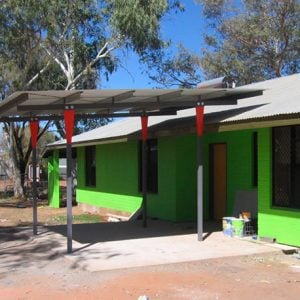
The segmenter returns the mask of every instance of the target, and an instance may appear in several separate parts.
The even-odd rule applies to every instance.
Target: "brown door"
[[[220,219],[226,215],[227,186],[227,144],[212,144],[211,147],[211,160],[210,158],[211,164],[211,196],[212,194],[211,201],[211,217],[214,219]]]

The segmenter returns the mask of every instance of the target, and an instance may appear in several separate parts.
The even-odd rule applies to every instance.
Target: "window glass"
[[[89,146],[85,148],[85,178],[86,186],[96,186],[96,146]]]
[[[278,206],[296,208],[300,208],[300,136],[300,126],[287,126],[285,127],[281,127],[273,128],[273,205]]]
[[[157,144],[157,140],[155,139],[149,139],[151,140],[147,140],[147,148],[146,152],[147,162],[147,192],[152,193],[157,193],[158,191],[158,165]],[[142,189],[142,142],[140,142],[139,147],[139,190],[141,193]]]

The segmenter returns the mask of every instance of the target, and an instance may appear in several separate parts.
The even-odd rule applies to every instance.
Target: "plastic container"
[[[240,219],[236,218],[232,220],[232,236],[237,237],[242,237],[244,233],[244,219]]]
[[[232,236],[232,219],[236,219],[233,217],[223,217],[222,221],[223,225],[223,234],[228,236]]]
[[[242,237],[244,233],[244,223],[245,223],[243,219],[232,217],[223,217],[223,234],[228,236],[235,237]]]

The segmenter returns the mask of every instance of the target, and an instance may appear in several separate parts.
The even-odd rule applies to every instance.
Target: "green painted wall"
[[[187,136],[182,136],[174,138],[176,143],[176,210],[176,221],[195,221],[197,217],[197,139],[196,135],[189,135]]]
[[[283,243],[300,246],[300,210],[272,207],[272,180],[271,129],[258,129],[258,136],[258,187],[253,186],[253,151],[252,142],[254,130],[236,131],[206,134],[203,139],[204,171],[204,216],[206,220],[209,216],[209,153],[210,145],[214,143],[227,143],[227,204],[226,213],[230,216],[233,210],[236,192],[240,190],[254,190],[258,188],[259,205],[258,220],[259,236],[274,237],[279,243]],[[174,221],[187,221],[196,220],[196,168],[197,164],[196,153],[196,135],[183,136],[162,138],[158,139],[158,194],[148,194],[148,216]],[[97,170],[96,187],[86,187],[84,175],[84,148],[79,148],[77,153],[78,173],[77,201],[89,204],[130,212],[135,211],[141,204],[141,195],[138,190],[138,142],[132,140],[131,142],[102,145],[98,145],[96,153],[97,159]],[[49,162],[49,198],[50,206],[59,207],[58,155],[57,152]]]
[[[196,194],[196,164],[197,160],[196,135],[188,135],[184,136],[161,138],[158,141],[158,170],[159,178],[158,195],[149,195],[149,215],[155,217],[167,220],[176,221],[192,221],[196,220],[196,207],[197,203]]]
[[[259,177],[258,190],[259,203],[258,211],[259,209],[258,218],[258,235],[262,237],[267,237],[276,238],[277,242],[296,246],[300,247],[300,210],[275,207],[272,207],[272,142],[271,129],[261,129],[258,134],[259,148]]]
[[[48,196],[49,206],[55,208],[59,208],[60,206],[59,182],[59,157],[58,150],[54,151],[52,156],[48,158]]]
[[[80,202],[103,207],[131,212],[135,211],[141,204],[142,197],[138,190],[138,142],[133,141],[128,143],[122,143],[102,145],[97,146],[96,155],[97,162],[96,187],[85,187],[85,177],[84,148],[79,148],[77,153],[78,161],[78,174],[77,201]],[[148,194],[148,215],[151,217],[174,221],[189,220],[195,219],[196,191],[196,181],[195,177],[196,171],[196,147],[195,149],[196,138],[192,136],[187,137],[167,138],[162,138],[158,140],[158,194]]]
[[[141,205],[141,196],[138,191],[138,148],[136,142],[129,142],[127,143],[119,143],[100,145],[96,146],[96,160],[97,164],[96,173],[96,187],[87,187],[85,184],[85,151],[83,147],[79,148],[77,153],[78,175],[78,184],[76,194],[77,201],[89,204],[108,208],[117,209],[122,211],[131,212],[135,211]]]
[[[167,220],[176,221],[176,188],[175,190],[176,182],[176,141],[172,138],[162,138],[158,140],[158,194],[148,194],[148,212],[149,216]]]
[[[197,217],[197,137],[193,134],[189,135],[159,139],[159,191],[158,195],[150,196],[151,202],[151,214],[163,219],[178,221],[195,221]],[[227,181],[227,215],[232,215],[234,204],[236,191],[241,190],[253,190],[258,187],[253,186],[253,150],[252,143],[254,129],[245,131],[241,131],[217,133],[210,133],[205,135],[203,143],[204,167],[204,218],[209,219],[209,201],[210,197],[209,192],[209,148],[212,143],[227,143]]]
[[[197,140],[194,134],[183,136],[159,138],[158,143],[158,194],[148,194],[148,216],[173,221],[195,221],[197,209],[197,178],[196,174],[197,168]],[[100,206],[132,212],[141,205],[141,195],[138,191],[138,142],[133,142],[102,145],[97,146],[97,182],[96,187],[86,187],[84,180],[84,148],[80,148],[78,152],[78,178],[77,201]],[[239,190],[253,190],[252,181],[252,135],[253,131],[249,131],[213,134],[207,134],[204,138],[204,175],[205,181],[204,192],[205,220],[209,217],[208,212],[209,190],[208,182],[209,174],[209,144],[214,143],[226,142],[228,147],[228,185],[227,196],[228,200],[227,211],[228,215],[232,214],[235,192]]]
[[[234,205],[236,192],[240,190],[254,190],[257,188],[253,184],[253,154],[252,139],[254,130],[245,130],[243,131],[235,131],[215,133],[209,133],[204,136],[204,144],[203,148],[204,154],[204,212],[206,219],[209,214],[209,201],[210,197],[209,190],[209,159],[210,145],[217,143],[227,143],[227,198],[226,213],[228,216],[232,216]]]

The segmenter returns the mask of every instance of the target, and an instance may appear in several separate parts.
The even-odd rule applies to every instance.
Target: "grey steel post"
[[[197,151],[198,157],[197,178],[197,225],[198,241],[202,241],[203,239],[203,161],[202,140],[202,136],[198,136],[197,139]]]
[[[202,100],[199,98],[196,108],[197,138],[197,154],[198,158],[197,173],[197,225],[198,241],[202,241],[203,239],[203,158],[202,139],[204,124],[204,103],[200,101]]]
[[[147,173],[148,175],[147,168],[147,142],[148,141],[144,140],[142,142],[142,190],[143,198],[142,202],[143,214],[143,227],[147,227]]]
[[[72,253],[72,144],[68,143],[67,144],[67,149],[66,147],[67,155],[67,253]]]
[[[37,151],[36,152],[36,147],[33,147],[32,152],[32,158],[33,176],[32,188],[33,204],[33,234],[36,235],[37,235],[37,171],[37,159],[36,155]]]

